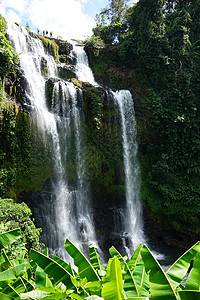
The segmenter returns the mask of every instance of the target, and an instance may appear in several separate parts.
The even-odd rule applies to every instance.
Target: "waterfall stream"
[[[89,245],[94,244],[98,247],[98,241],[95,232],[92,209],[90,202],[91,196],[89,183],[86,179],[87,163],[84,156],[85,142],[85,133],[83,105],[83,98],[82,91],[71,83],[58,78],[57,66],[52,56],[45,53],[41,40],[30,36],[25,29],[9,25],[8,30],[9,37],[20,58],[20,64],[27,82],[26,91],[26,96],[32,107],[32,115],[43,137],[44,146],[50,149],[51,158],[53,162],[54,176],[43,189],[41,198],[34,206],[34,214],[38,219],[39,226],[43,228],[43,241],[52,253],[69,260],[63,246],[67,237],[80,248],[79,249],[85,252]],[[139,167],[137,159],[137,148],[133,98],[129,91],[124,90],[115,92],[108,90],[110,95],[120,116],[125,179],[126,208],[114,211],[114,229],[117,234],[124,232],[121,236],[127,254],[144,241],[142,219],[142,206],[139,196]],[[77,79],[90,83],[95,86],[99,86],[96,82],[88,63],[87,55],[82,47],[73,45],[73,54],[76,59],[75,71]],[[75,151],[76,169],[76,182],[68,182],[69,160],[69,149],[74,147]],[[49,79],[53,85],[51,104],[47,105],[45,86]],[[47,64],[47,75],[42,76],[42,60]],[[123,237],[127,234],[133,246],[128,246]]]
[[[36,115],[36,122],[42,132],[45,146],[50,148],[54,166],[55,178],[52,178],[51,187],[47,187],[48,198],[45,194],[43,201],[37,202],[37,207],[34,208],[35,212],[42,218],[41,225],[43,229],[44,242],[51,252],[64,258],[68,258],[64,249],[64,244],[67,237],[77,245],[82,251],[91,244],[98,246],[95,235],[95,232],[91,215],[91,209],[89,204],[90,192],[89,185],[84,180],[85,164],[81,149],[84,148],[84,131],[81,127],[81,114],[83,114],[81,107],[77,102],[78,97],[82,99],[82,92],[71,83],[57,79],[57,68],[54,60],[52,56],[45,53],[43,45],[39,39],[31,37],[26,30],[15,25],[8,25],[8,32],[9,37],[20,58],[20,64],[27,82],[26,91],[26,97],[30,101],[32,108]],[[70,141],[72,144],[75,139],[77,183],[73,188],[70,188],[67,181],[67,175],[66,158]],[[54,81],[52,101],[52,106],[49,110],[46,103],[45,86],[45,81],[52,77]],[[46,77],[42,76],[41,62],[43,59],[46,62],[48,73]],[[58,99],[61,101],[57,105]]]
[[[139,164],[137,158],[137,151],[138,149],[136,137],[136,124],[134,108],[134,104],[131,93],[127,90],[121,90],[119,91],[109,91],[112,95],[112,97],[117,106],[120,113],[121,121],[122,140],[124,163],[125,181],[126,203],[126,208],[125,212],[121,211],[121,210],[116,213],[115,219],[124,220],[124,221],[116,222],[115,231],[119,232],[124,231],[121,235],[126,252],[130,256],[132,250],[136,249],[139,245],[141,243],[145,241],[143,230],[142,215],[142,204],[139,195],[140,190],[139,177]],[[84,81],[89,82],[94,85],[98,86],[95,80],[92,72],[89,66],[88,59],[83,47],[75,46],[74,51],[75,57],[77,58],[76,73],[78,79]],[[131,240],[132,245],[126,245],[126,236]],[[118,225],[125,222],[124,226]]]

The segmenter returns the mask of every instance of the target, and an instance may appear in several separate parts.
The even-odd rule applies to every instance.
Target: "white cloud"
[[[13,22],[13,19],[15,23],[16,22],[20,24],[22,20],[20,16],[16,12],[11,9],[8,9],[6,13],[6,20],[9,22]]]
[[[2,0],[2,6],[4,9],[7,8],[11,8],[15,10],[21,14],[25,13],[27,4],[27,1],[25,0]]]
[[[95,24],[92,18],[88,16],[83,13],[83,5],[79,1],[73,0],[35,0],[31,2],[29,10],[30,12],[30,18],[32,22],[35,26],[40,28],[41,30],[46,29],[50,31],[52,30],[54,35],[60,35],[64,38],[68,37],[72,37],[79,38],[85,35],[91,34],[91,28],[95,26]]]
[[[83,13],[84,5],[88,0],[16,0],[3,0],[3,9],[6,9],[6,13],[4,13],[6,19],[10,21],[17,22],[22,18],[28,21],[28,18],[34,26],[42,31],[43,30],[53,31],[53,36],[61,35],[64,39],[75,38],[85,38],[83,37],[92,34],[92,28],[95,27],[95,22],[93,18]],[[16,12],[11,12],[12,7]],[[18,19],[16,13],[17,12],[19,14]]]

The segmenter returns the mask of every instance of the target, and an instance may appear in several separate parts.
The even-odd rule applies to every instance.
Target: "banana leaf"
[[[52,287],[53,285],[48,276],[41,267],[37,266],[35,274],[35,286],[36,288],[45,287]]]
[[[97,247],[91,246],[89,248],[90,257],[90,261],[93,267],[96,271],[97,272],[102,276],[104,276],[106,274],[105,269],[101,264],[101,262],[99,258],[99,255],[96,248]]]
[[[8,284],[8,286],[3,289],[2,292],[3,293],[11,297],[14,297],[16,300],[18,296],[20,299],[20,294],[23,293],[31,291],[34,287],[32,286],[30,282],[28,282],[25,278],[21,277],[14,282],[15,283]]]
[[[89,281],[96,281],[100,280],[100,279],[97,273],[90,262],[88,260],[84,255],[72,242],[67,239],[65,244],[64,246],[66,250],[69,254],[74,260],[74,264],[78,267],[78,271],[79,275],[81,278],[85,278],[85,276],[88,280]]]
[[[31,259],[40,267],[44,270],[45,273],[54,278],[53,284],[56,285],[60,282],[62,282],[69,288],[73,287],[73,286],[70,279],[72,276],[69,272],[56,262],[50,258],[39,252],[35,250],[31,249],[30,254]]]
[[[185,291],[180,291],[178,292],[180,299],[181,300],[200,300],[200,291],[196,291],[184,290]]]
[[[103,280],[108,282],[104,284],[102,290],[102,296],[104,300],[111,300],[115,299],[120,300],[124,299],[123,288],[123,283],[121,266],[120,261],[116,258],[118,257],[113,257],[115,258],[109,259],[107,268],[107,272],[106,276]]]
[[[187,281],[185,287],[186,290],[200,290],[200,253],[198,253],[195,257],[195,259],[193,263],[193,266],[191,270],[187,279]]]
[[[115,256],[117,257],[117,258],[120,262],[122,264],[126,263],[127,257],[128,256],[122,257],[122,256],[114,246],[112,246],[109,250],[109,252],[112,258]]]
[[[17,266],[12,267],[0,273],[0,285],[1,287],[1,282],[8,282],[16,279],[20,276],[21,276],[28,270],[29,266],[25,263],[24,263],[22,264],[21,264]]]
[[[55,261],[65,269],[74,277],[78,276],[78,275],[73,268],[72,269],[70,262],[69,264],[65,262],[65,261],[58,257],[54,255],[52,255],[52,259]]]
[[[133,269],[132,277],[134,278],[135,284],[137,288],[137,290],[138,296],[143,297],[149,297],[149,291],[150,287],[149,282],[149,277],[146,272],[144,262],[141,260],[139,260],[136,265],[134,271]]]
[[[126,257],[122,257],[122,256],[114,246],[112,246],[109,250],[109,252],[112,258],[116,256],[119,261],[120,261],[121,265],[123,280],[124,278],[127,273],[127,265],[126,261],[127,259],[127,255]]]
[[[15,230],[8,231],[0,234],[0,250],[4,248],[9,245],[15,241],[20,238],[21,234],[21,233],[20,229],[13,229]]]
[[[154,257],[146,245],[145,244],[141,250],[141,255],[145,265],[146,272],[149,276],[149,280],[150,288],[151,299],[162,300],[176,300],[177,298],[169,280],[165,274],[162,268],[155,258]]]
[[[0,299],[3,300],[14,300],[14,298],[10,297],[7,295],[0,292]]]
[[[2,268],[1,270],[5,269],[3,270],[5,270],[12,266],[12,265],[7,255],[4,250],[5,249],[0,250],[3,252],[0,254],[1,269]]]
[[[143,246],[142,243],[134,252],[134,253],[131,258],[129,262],[128,261],[128,265],[131,271],[132,270],[133,270],[138,261],[139,259],[140,261],[141,256],[139,255],[140,251]]]
[[[194,245],[179,258],[167,271],[166,273],[168,277],[173,288],[175,288],[181,284],[183,280],[183,278],[187,272],[190,265],[191,261],[195,259],[196,255],[200,252],[200,242],[198,242]]]
[[[136,277],[134,276],[139,276],[142,274],[135,274],[137,275],[133,276],[133,271],[137,262],[139,258],[139,256],[141,261],[141,257],[139,251],[142,245],[135,251],[135,252],[131,259],[131,264],[130,261],[127,265],[126,261],[126,257],[122,257],[120,253],[112,246],[109,250],[110,253],[112,257],[116,256],[119,260],[121,264],[123,278],[124,280],[124,285],[123,287],[127,297],[136,297],[140,296],[140,292],[136,282],[135,279]]]

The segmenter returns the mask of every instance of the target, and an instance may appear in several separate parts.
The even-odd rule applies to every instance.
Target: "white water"
[[[137,160],[137,152],[138,148],[136,138],[136,125],[133,100],[131,94],[128,90],[121,90],[113,93],[114,98],[119,108],[121,118],[122,134],[123,147],[124,167],[125,174],[126,194],[126,203],[127,207],[126,212],[126,217],[125,230],[129,235],[131,239],[133,244],[133,248],[136,249],[139,245],[139,244],[144,242],[143,228],[142,217],[142,205],[141,201],[139,197],[140,188],[139,177],[139,164]]]
[[[144,243],[145,240],[143,232],[142,211],[142,205],[141,201],[139,197],[140,187],[139,178],[140,174],[139,169],[139,164],[137,158],[137,150],[138,148],[136,138],[136,123],[135,118],[134,105],[133,100],[131,94],[128,90],[121,90],[115,92],[111,91],[115,102],[117,103],[121,118],[123,148],[124,168],[125,174],[126,196],[126,212],[123,218],[119,217],[124,213],[120,211],[116,214],[117,218],[115,227],[122,222],[117,219],[124,219],[125,221],[125,234],[129,234],[128,235],[132,242],[134,250],[138,247],[140,243]],[[82,47],[76,46],[74,49],[74,53],[77,58],[76,72],[77,78],[83,81],[92,83],[93,85],[97,85],[94,78],[93,74],[89,66],[88,61],[87,55]],[[126,250],[127,254],[130,255],[130,249],[127,247],[123,237],[122,236],[122,241]]]
[[[79,46],[74,44],[73,47],[73,53],[77,60],[76,65],[75,71],[76,73],[77,79],[86,82],[88,82],[93,85],[96,86],[98,85],[95,80],[92,71],[89,66],[88,59],[87,55],[83,48],[83,46]]]
[[[30,102],[35,112],[38,126],[42,133],[45,145],[51,149],[56,177],[52,182],[53,188],[53,192],[48,203],[39,206],[38,212],[42,217],[45,224],[47,240],[47,245],[50,249],[50,251],[64,258],[68,258],[64,246],[65,241],[67,237],[82,250],[85,245],[97,244],[92,220],[90,216],[89,193],[89,187],[84,182],[85,163],[80,150],[84,147],[80,119],[80,111],[77,105],[77,93],[78,89],[71,83],[56,80],[54,84],[52,102],[52,109],[49,111],[46,104],[45,91],[45,81],[50,77],[56,78],[57,74],[57,69],[54,59],[49,55],[45,53],[42,42],[38,39],[30,37],[26,30],[15,25],[12,26],[8,25],[8,34],[20,58],[20,64],[27,81],[26,95]],[[69,189],[67,182],[66,158],[69,144],[71,140],[68,138],[73,136],[72,128],[75,128],[75,138],[77,170],[77,188]],[[41,59],[46,59],[48,70],[48,74],[46,78],[42,76],[41,63]],[[56,100],[60,98],[59,107],[56,107]],[[39,211],[41,207],[44,211]],[[69,103],[70,98],[71,106]]]
[[[56,64],[51,56],[46,54],[41,41],[37,39],[30,37],[26,30],[20,29],[15,25],[14,27],[9,27],[8,33],[15,46],[16,51],[20,54],[20,63],[28,83],[27,90],[27,97],[30,101],[36,113],[37,121],[44,137],[44,143],[52,148],[52,155],[56,176],[56,180],[52,181],[54,190],[50,201],[44,208],[42,213],[47,229],[46,235],[48,235],[48,246],[53,252],[66,259],[66,254],[63,246],[67,237],[78,246],[81,250],[90,244],[98,245],[96,240],[93,222],[91,215],[91,208],[89,204],[90,194],[89,184],[84,180],[86,166],[83,153],[84,145],[84,131],[81,122],[81,111],[77,104],[77,93],[81,94],[81,91],[72,84],[64,81],[57,81],[54,85],[51,111],[49,111],[46,105],[45,92],[45,81],[48,77],[52,77],[56,78],[57,74]],[[135,123],[134,115],[133,100],[129,91],[111,92],[120,112],[121,119],[124,163],[126,186],[126,200],[127,208],[124,217],[126,221],[124,230],[130,237],[135,249],[144,239],[142,229],[142,208],[139,196],[139,169],[137,159],[137,149]],[[77,79],[97,85],[91,70],[88,65],[88,60],[85,52],[82,47],[74,46],[74,53],[77,59],[76,70]],[[66,178],[67,178],[66,159],[67,154],[71,141],[74,136],[75,143],[77,168],[77,183],[75,188],[69,188]],[[48,75],[45,79],[41,74],[41,61],[42,57],[46,60],[48,68]],[[56,105],[58,99],[61,99],[58,108]],[[127,248],[126,243],[123,247]]]

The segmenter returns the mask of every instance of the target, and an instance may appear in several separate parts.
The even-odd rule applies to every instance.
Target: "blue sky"
[[[16,22],[24,26],[28,23],[31,29],[36,32],[37,27],[41,32],[44,30],[52,31],[55,37],[59,35],[65,39],[73,38],[82,39],[92,34],[92,29],[95,25],[94,16],[95,18],[96,13],[100,13],[101,9],[107,6],[110,0],[2,0],[0,7],[0,11],[5,17],[8,22]],[[134,1],[131,0],[130,3]]]

